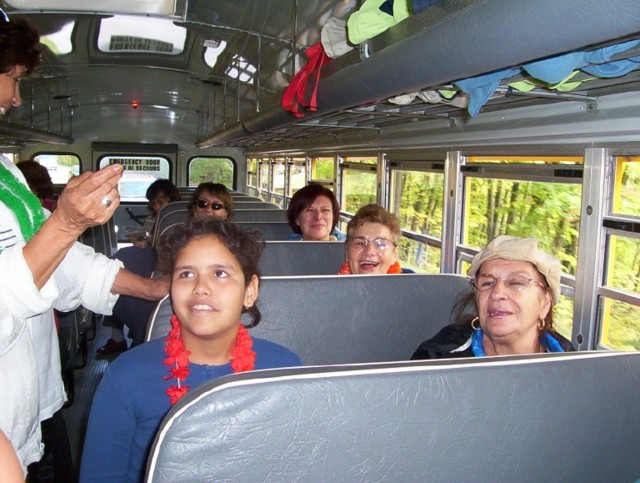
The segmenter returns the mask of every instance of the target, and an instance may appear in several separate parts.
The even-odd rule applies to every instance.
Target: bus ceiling
[[[56,33],[62,26],[74,22],[70,53],[46,52],[45,61],[23,90],[23,105],[10,113],[11,124],[29,125],[39,131],[58,132],[58,142],[116,139],[123,142],[173,142],[183,145],[256,147],[301,142],[307,134],[318,136],[351,133],[369,140],[386,127],[436,119],[454,124],[470,116],[460,107],[439,105],[405,110],[386,101],[393,96],[449,86],[454,82],[579,50],[590,50],[640,37],[640,11],[635,0],[542,0],[515,4],[512,0],[440,0],[434,6],[413,15],[326,65],[318,89],[318,110],[297,119],[281,107],[280,100],[288,82],[304,61],[303,51],[320,40],[320,28],[330,16],[346,19],[361,5],[357,0],[303,1],[290,0],[195,1],[99,2],[78,2],[70,0],[8,0],[8,14],[27,17],[44,35]],[[145,40],[138,51],[100,49],[98,36],[102,23],[117,14],[142,15],[137,21],[165,20],[170,27],[186,30],[179,50],[176,42]],[[217,57],[208,67],[203,61],[203,51],[218,48]],[[572,97],[590,102],[590,109],[597,109],[597,100],[591,100],[585,89]],[[510,108],[511,100],[504,99],[487,107]],[[541,93],[536,102],[555,102],[562,96],[545,99]],[[638,89],[636,82],[626,89]],[[160,53],[165,47],[173,52]]]

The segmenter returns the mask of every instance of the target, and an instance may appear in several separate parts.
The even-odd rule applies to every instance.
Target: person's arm
[[[2,431],[0,431],[0,481],[8,483],[25,483],[24,474],[14,449],[11,443]]]
[[[116,277],[113,285],[111,291],[116,294],[132,296],[148,300],[159,300],[169,293],[170,281],[169,276],[165,276],[155,279],[142,277],[131,272],[125,269],[120,269]]]
[[[120,165],[111,165],[97,172],[88,172],[71,179],[59,198],[57,208],[51,216],[23,248],[23,255],[32,274],[34,283],[38,289],[43,287],[64,258],[70,248],[82,232],[89,227],[105,223],[110,219],[119,203],[120,198],[117,189],[117,184],[123,169]],[[109,207],[105,206],[102,201],[107,196],[112,202]]]

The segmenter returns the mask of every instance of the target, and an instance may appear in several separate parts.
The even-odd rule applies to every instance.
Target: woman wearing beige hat
[[[562,352],[575,350],[569,341],[558,334],[553,327],[552,308],[559,301],[561,268],[558,260],[538,248],[538,241],[533,238],[521,238],[502,235],[497,237],[483,250],[474,257],[469,272],[470,281],[475,292],[461,299],[454,309],[456,316],[455,323],[442,329],[436,336],[420,345],[411,359],[423,359],[523,354],[543,352]]]

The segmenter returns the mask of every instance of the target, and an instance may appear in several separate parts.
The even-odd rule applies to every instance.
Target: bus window
[[[100,170],[108,165],[117,163],[122,165],[125,170],[118,184],[119,189],[121,196],[121,201],[128,202],[146,202],[146,189],[157,179],[169,179],[170,166],[169,162],[166,158],[158,156],[140,156],[136,155],[124,156],[120,155],[118,156],[104,156],[100,158],[99,165]]]
[[[306,158],[292,158],[291,163],[289,169],[289,182],[287,196],[290,198],[297,191],[306,185],[307,172],[306,167]]]
[[[272,169],[272,184],[270,192],[270,201],[284,207],[285,196],[285,180],[286,162],[284,158],[277,158],[273,160]]]
[[[259,169],[258,177],[259,183],[259,187],[258,185],[259,192],[265,196],[268,196],[269,189],[270,183],[269,181],[270,177],[270,162],[268,158],[260,159],[258,163]]]
[[[72,51],[73,45],[71,39],[72,33],[76,23],[72,21],[66,23],[55,32],[41,36],[40,41],[43,45],[45,45],[53,52],[57,55],[62,55],[70,53]]]
[[[419,272],[434,273],[440,273],[443,204],[444,184],[444,174],[431,172],[415,171],[404,169],[393,169],[391,173],[390,196],[390,202],[391,210],[398,218],[405,234],[401,240],[400,251],[400,259],[403,266]],[[434,240],[439,242],[436,247]]]
[[[640,193],[640,156],[622,156],[616,158],[611,204],[605,227],[607,234],[606,252],[608,256],[605,262],[605,290],[602,297],[602,309],[600,319],[600,344],[608,348],[620,350],[640,350],[640,276],[640,240],[636,237],[640,227],[640,208],[637,200]]]
[[[66,184],[70,178],[79,174],[80,172],[80,159],[78,156],[71,154],[44,153],[33,156],[33,160],[46,167],[54,184]]]
[[[577,242],[581,197],[581,185],[574,183],[569,184],[565,179],[547,179],[539,181],[528,181],[525,169],[518,179],[504,179],[511,174],[504,171],[501,177],[499,167],[493,176],[476,177],[471,174],[466,174],[463,235],[463,244],[481,248],[491,240],[501,234],[524,237],[530,236],[538,238],[543,249],[549,251],[561,261],[565,272],[575,275],[577,248]],[[535,168],[528,171],[531,178],[535,178]],[[545,173],[539,173],[540,178]]]
[[[359,208],[367,204],[373,203],[377,203],[377,162],[376,158],[370,157],[347,157],[340,164],[340,173],[342,190],[340,204],[343,211],[355,214]]]
[[[195,157],[190,160],[188,167],[188,172],[189,186],[196,186],[203,182],[208,182],[223,183],[228,189],[233,189],[234,166],[232,161],[228,158],[206,157]]]
[[[607,269],[606,286],[622,294],[629,294],[640,298],[640,240],[611,234],[608,238],[608,249],[609,257]],[[604,296],[604,309],[602,313],[602,327],[600,343],[607,347],[619,350],[640,350],[640,307],[632,305],[622,300],[616,300]]]
[[[314,157],[311,161],[311,171],[312,169],[311,177],[312,181],[320,181],[331,182],[334,180],[335,166],[335,159],[332,157]]]
[[[257,189],[258,185],[258,159],[254,158],[248,158],[247,161],[247,187],[253,188]]]
[[[637,202],[640,198],[640,156],[626,156],[617,158],[615,189],[613,201],[612,212],[616,214],[636,216],[640,216],[640,203]]]

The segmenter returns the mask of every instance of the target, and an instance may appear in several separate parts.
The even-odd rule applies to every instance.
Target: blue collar
[[[474,330],[472,337],[471,347],[475,357],[485,357],[486,355],[483,344],[483,333],[482,329]],[[565,352],[560,343],[546,330],[541,337],[541,343],[547,352]]]

